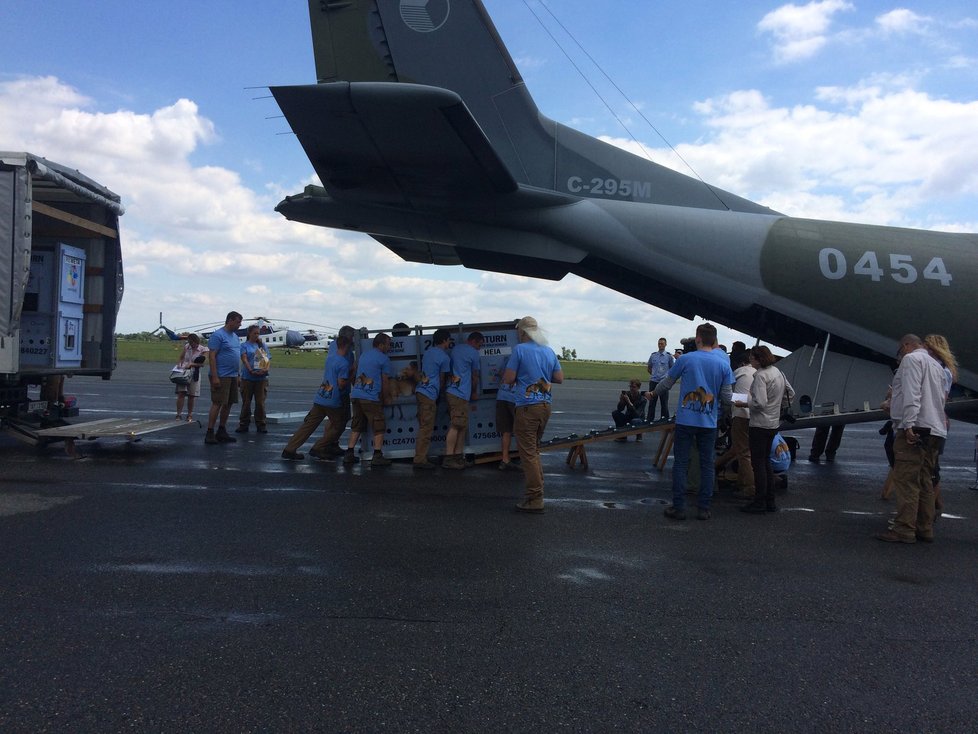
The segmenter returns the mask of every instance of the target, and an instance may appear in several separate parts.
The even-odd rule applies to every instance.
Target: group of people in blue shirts
[[[383,453],[386,424],[383,406],[388,400],[387,383],[396,377],[389,353],[393,341],[387,333],[377,333],[369,347],[355,359],[352,350],[355,331],[345,325],[330,345],[321,383],[308,413],[282,452],[282,459],[297,460],[305,458],[298,450],[324,420],[329,421],[322,437],[314,445],[309,454],[315,458],[353,464],[360,461],[355,449],[369,426],[373,439],[372,467],[385,466],[391,462]],[[497,430],[502,434],[504,446],[502,468],[515,468],[509,457],[509,440],[515,435],[526,486],[525,498],[515,508],[522,512],[543,513],[543,474],[539,456],[539,443],[551,413],[552,385],[564,381],[561,366],[534,317],[527,316],[515,323],[518,340],[507,361],[497,393]],[[428,455],[439,399],[447,401],[450,422],[441,468],[465,470],[464,448],[472,406],[480,396],[481,349],[485,338],[478,330],[468,334],[464,342],[453,345],[450,331],[441,328],[432,335],[430,347],[423,353],[414,392],[419,410],[413,466],[421,471],[437,468]],[[345,449],[339,446],[339,439],[349,419],[351,432]]]

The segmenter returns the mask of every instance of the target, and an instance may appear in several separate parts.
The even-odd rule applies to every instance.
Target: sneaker
[[[347,449],[344,453],[342,463],[346,465],[351,464],[360,463],[360,458],[355,455],[353,449]]]
[[[345,455],[345,450],[337,444],[330,444],[325,447],[324,451],[329,455],[335,457],[339,457]]]
[[[892,530],[889,530],[877,533],[874,537],[879,540],[886,542],[912,544],[916,543],[916,537],[904,536]]]
[[[678,509],[674,506],[670,506],[664,510],[663,514],[666,518],[679,521],[683,521],[686,520],[686,514],[684,510]]]
[[[501,471],[521,471],[520,467],[515,464],[511,461],[500,461],[500,462],[497,468]]]
[[[390,459],[386,458],[383,454],[379,452],[375,452],[371,459],[370,463],[371,467],[377,467],[388,466],[392,463]]]
[[[309,452],[310,457],[318,460],[327,461],[331,461],[335,460],[335,457],[327,453],[326,451],[313,448]]]
[[[544,514],[544,503],[542,498],[538,498],[536,499],[525,499],[515,505],[515,510],[518,512],[532,514]]]
[[[437,468],[437,465],[429,461],[426,460],[422,462],[414,462],[412,465],[414,469],[421,470],[433,470]]]
[[[235,433],[247,433],[249,430],[249,426],[247,425],[240,425],[235,429]]]
[[[204,443],[210,445],[217,444],[220,442],[216,438],[213,430],[207,430],[206,435],[205,433]]]
[[[179,420],[178,421],[182,420],[182,418],[181,414],[177,414],[175,418],[175,420]]]
[[[707,521],[711,519],[712,515],[709,509],[702,508],[698,508],[697,513],[697,519],[701,521]]]
[[[230,436],[227,432],[225,427],[220,427],[217,431],[215,436],[218,443],[233,443],[238,442],[236,438]]]
[[[302,460],[305,455],[300,452],[283,450],[281,454],[281,458],[285,460]]]
[[[461,456],[453,455],[451,456],[446,456],[442,462],[442,469],[463,470],[467,467],[464,460]]]
[[[261,425],[256,427],[256,429],[257,433],[266,434],[267,432],[267,427],[263,425]]]

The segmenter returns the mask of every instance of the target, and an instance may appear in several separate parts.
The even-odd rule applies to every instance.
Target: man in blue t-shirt
[[[241,345],[241,360],[242,366],[240,383],[241,403],[237,433],[244,433],[248,432],[251,416],[251,403],[254,398],[256,430],[260,433],[267,433],[266,404],[268,385],[268,377],[271,357],[260,337],[260,325],[252,324],[247,328],[245,341]]]
[[[337,448],[339,439],[346,425],[348,415],[345,406],[349,391],[351,366],[347,358],[352,350],[352,340],[349,335],[340,333],[331,345],[326,359],[321,383],[314,397],[314,402],[303,422],[295,432],[282,453],[282,459],[300,460],[305,457],[298,450],[321,423],[324,419],[328,419],[324,434],[313,446],[309,453],[314,458],[326,461],[333,461],[344,452]]]
[[[501,443],[501,459],[497,469],[504,471],[519,471],[519,466],[511,460],[510,453],[512,439],[515,427],[516,399],[515,386],[501,381],[498,387],[495,409],[496,429],[500,435]]]
[[[385,333],[379,333],[373,338],[372,347],[361,355],[355,367],[351,392],[353,411],[350,437],[343,461],[344,465],[359,462],[354,449],[369,425],[373,433],[373,446],[374,450],[371,462],[372,467],[390,465],[390,460],[383,456],[382,450],[386,429],[386,423],[383,407],[384,396],[387,395],[387,384],[389,379],[394,376],[393,366],[387,354],[391,346],[391,337]]]
[[[685,520],[686,480],[692,444],[696,443],[700,465],[700,485],[697,503],[699,520],[708,520],[711,516],[710,508],[715,474],[714,463],[719,403],[729,404],[735,379],[726,358],[721,359],[713,353],[717,343],[716,327],[705,322],[697,327],[695,341],[697,350],[684,355],[676,362],[656,388],[655,395],[661,395],[668,391],[676,381],[681,381],[680,404],[675,411],[675,423],[673,478],[673,505],[665,510],[665,517],[676,520]]]
[[[540,513],[544,512],[543,489],[543,473],[540,461],[539,443],[551,414],[551,386],[563,382],[563,373],[559,362],[534,318],[527,315],[516,324],[520,342],[513,350],[503,376],[503,382],[514,386],[516,407],[514,428],[525,481],[525,498],[515,507],[519,512]]]
[[[356,331],[352,326],[344,325],[339,330],[335,339],[327,345],[328,354],[332,353],[339,337],[346,337],[351,342],[345,356],[350,369],[351,378],[342,389],[341,404],[343,413],[339,420],[344,426],[351,420],[352,412],[350,394],[352,387],[352,374],[356,359]],[[339,446],[340,435],[336,435],[336,442],[327,446],[326,452],[333,456],[344,456],[345,450]]]
[[[448,353],[451,343],[450,332],[446,329],[437,329],[432,336],[432,344],[422,356],[421,369],[415,391],[417,405],[418,429],[413,467],[417,469],[434,469],[435,465],[428,458],[428,451],[436,418],[438,397],[444,392],[448,376],[451,372],[451,359]]]
[[[240,328],[243,319],[242,315],[234,310],[227,314],[224,326],[211,334],[208,344],[209,381],[211,388],[211,404],[208,416],[208,423],[204,444],[231,443],[236,442],[235,438],[229,435],[226,428],[231,406],[237,402],[241,343],[236,329]],[[219,421],[219,426],[215,434],[215,426]]]
[[[468,432],[469,413],[474,410],[479,393],[479,376],[481,365],[481,349],[485,338],[480,332],[476,331],[469,334],[465,344],[458,344],[451,351],[451,371],[446,389],[450,418],[450,425],[446,438],[445,457],[442,464],[443,468],[454,469],[465,469],[464,447]]]

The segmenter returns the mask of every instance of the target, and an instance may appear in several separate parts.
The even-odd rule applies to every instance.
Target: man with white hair
[[[551,414],[551,385],[563,382],[563,373],[559,362],[534,318],[527,315],[517,323],[516,327],[520,343],[514,348],[506,367],[502,380],[505,384],[514,385],[516,401],[515,433],[526,487],[524,500],[516,505],[516,511],[539,514],[544,512],[543,491],[543,474],[540,459],[539,443]]]
[[[920,338],[912,333],[901,338],[898,354],[900,365],[893,379],[890,412],[894,432],[892,482],[897,501],[897,513],[890,529],[879,533],[875,537],[881,541],[902,543],[933,542],[934,536],[935,496],[932,479],[933,470],[947,434],[944,409],[944,369],[930,354]]]

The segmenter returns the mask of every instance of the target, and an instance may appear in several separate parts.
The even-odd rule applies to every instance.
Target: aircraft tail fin
[[[156,330],[162,330],[170,340],[175,341],[180,341],[185,337],[182,337],[175,332],[170,329],[162,324]]]
[[[457,94],[516,183],[582,198],[597,198],[766,213],[770,210],[564,126],[540,114],[514,62],[480,0],[308,0],[318,82],[398,83],[447,89]]]

